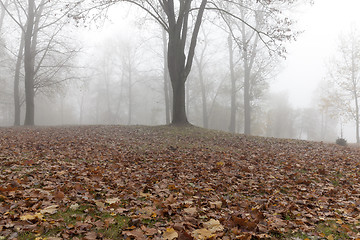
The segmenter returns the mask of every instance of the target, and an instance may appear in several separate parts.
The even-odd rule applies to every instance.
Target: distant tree
[[[283,55],[284,48],[281,46],[280,42],[284,40],[289,40],[294,36],[285,34],[278,36],[278,43],[272,42],[270,47],[268,42],[263,41],[260,34],[256,34],[247,24],[252,24],[257,31],[264,32],[269,31],[269,24],[273,18],[273,13],[268,11],[266,6],[254,2],[250,0],[242,0],[243,5],[238,5],[236,9],[231,10],[245,21],[239,22],[227,16],[223,16],[226,22],[232,38],[231,41],[234,41],[240,54],[240,59],[241,69],[243,73],[242,77],[244,112],[244,134],[251,135],[252,108],[255,100],[262,96],[262,92],[267,86],[266,80],[268,79],[270,74],[273,75],[277,72],[276,69],[278,59],[278,55]],[[230,131],[234,130],[235,113],[236,109],[234,103],[236,85],[233,78],[232,83],[232,106],[230,127]],[[227,6],[232,8],[235,6]]]
[[[248,2],[242,1],[225,1],[219,0],[215,1],[201,0],[181,0],[177,1],[171,0],[156,1],[130,0],[103,0],[97,6],[102,9],[118,2],[128,2],[137,6],[144,10],[164,28],[168,34],[168,63],[169,71],[173,92],[173,109],[172,124],[188,124],[185,105],[185,83],[192,67],[198,36],[205,12],[214,12],[222,15],[226,15],[240,23],[244,22],[246,26],[256,32],[260,40],[268,45],[276,44],[290,38],[294,33],[291,31],[292,23],[286,15],[277,10],[280,5],[293,3],[297,0],[277,0],[271,1],[259,0],[255,4],[263,6],[263,10],[271,15],[272,19],[267,21],[267,27],[264,31],[256,29],[256,26],[248,22],[232,10],[242,6],[249,7]],[[225,7],[224,2],[227,3]]]
[[[357,143],[360,143],[359,127],[360,121],[359,117],[360,83],[360,36],[356,28],[352,28],[348,34],[340,36],[340,42],[339,44],[338,53],[331,62],[329,66],[329,80],[332,84],[332,89],[327,97],[327,101],[333,105],[333,107],[338,113],[355,122],[356,132],[356,139]]]
[[[287,138],[296,138],[295,129],[294,130],[295,122],[295,116],[294,111],[291,106],[289,102],[288,95],[282,91],[281,93],[273,94],[270,96],[266,119],[266,137]]]
[[[4,1],[0,0],[0,3],[11,18],[19,27],[23,37],[23,44],[24,52],[23,52],[25,76],[25,105],[26,103],[25,125],[34,125],[35,113],[35,105],[34,100],[36,91],[51,87],[72,78],[67,73],[61,70],[69,69],[70,65],[69,62],[76,56],[77,51],[72,49],[64,42],[65,37],[60,41],[61,33],[68,21],[67,16],[79,3],[69,1],[58,2],[42,0],[15,1],[13,2],[20,11],[16,10],[12,11],[6,6]],[[16,89],[14,90],[16,115],[14,124],[18,124],[19,118],[18,104]],[[22,57],[21,44],[20,42],[18,56],[17,67],[21,64],[19,59]],[[15,88],[17,85],[16,81],[17,76],[15,76]]]
[[[207,99],[207,92],[205,80],[205,70],[208,64],[209,64],[209,60],[206,56],[208,50],[208,46],[211,40],[209,38],[209,32],[202,31],[201,38],[201,43],[199,47],[197,48],[198,50],[194,56],[195,63],[197,70],[198,77],[200,85],[201,94],[202,114],[202,124],[204,128],[209,128],[209,119]],[[210,57],[211,59],[212,55],[215,53],[211,53]]]
[[[228,39],[229,59],[230,76],[231,84],[231,109],[229,131],[233,133],[235,133],[236,129],[236,109],[237,111],[236,98],[237,89],[236,82],[235,67],[233,39],[233,37],[231,33],[229,33]]]

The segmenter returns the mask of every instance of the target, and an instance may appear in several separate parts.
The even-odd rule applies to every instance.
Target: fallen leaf
[[[120,201],[120,199],[118,198],[110,198],[112,199],[107,199],[106,198],[105,203],[110,204],[108,205],[114,204]]]
[[[197,208],[196,207],[192,207],[190,208],[186,208],[185,207],[184,212],[190,215],[195,215],[197,212]]]
[[[51,214],[51,215],[56,213],[57,211],[57,207],[58,209],[59,205],[53,205],[49,206],[41,210],[40,211],[41,214],[47,214],[45,213]]]
[[[224,227],[220,224],[219,220],[211,219],[207,222],[203,223],[203,226],[207,229],[212,233],[218,232],[219,231],[223,231],[224,229]]]
[[[146,237],[141,229],[137,228],[139,229],[137,229],[130,231],[124,231],[121,233],[129,237],[133,237],[138,240],[145,240],[146,238]]]
[[[210,230],[203,228],[202,229],[198,229],[193,231],[191,234],[191,236],[195,238],[197,240],[204,240],[209,239],[215,236]]]
[[[162,239],[168,240],[172,240],[178,237],[178,233],[174,230],[176,229],[171,228],[167,228],[165,232],[164,232],[162,236],[164,238]]]

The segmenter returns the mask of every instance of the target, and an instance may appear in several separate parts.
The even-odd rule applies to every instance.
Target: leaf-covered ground
[[[86,240],[99,239],[290,239],[360,239],[360,184],[359,180],[360,150],[356,148],[343,147],[332,144],[242,136],[204,130],[199,128],[93,126],[89,127],[27,128],[0,128],[0,239],[82,239]]]

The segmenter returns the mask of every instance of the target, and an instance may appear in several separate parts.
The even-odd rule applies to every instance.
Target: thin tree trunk
[[[6,3],[5,1],[4,6],[0,5],[1,6],[0,19],[0,34],[1,32],[4,20],[5,14],[6,13],[5,9],[8,5],[8,0],[6,0]]]
[[[164,90],[165,110],[165,116],[166,124],[170,124],[170,118],[171,114],[170,107],[169,86],[169,84],[170,80],[168,68],[167,53],[167,41],[166,32],[163,28],[162,30],[163,49],[164,59],[164,70],[163,74],[164,82]]]
[[[197,65],[199,74],[199,77],[201,89],[202,106],[202,110],[203,126],[204,128],[208,128],[208,116],[207,107],[206,94],[206,90],[204,82],[203,71],[203,63],[202,55],[200,60],[196,57],[195,56],[195,61]]]
[[[251,133],[251,114],[250,95],[250,72],[248,68],[247,64],[244,64],[245,71],[244,80],[244,134],[246,135],[250,135]]]
[[[34,0],[28,0],[28,9],[27,24],[25,35],[25,44],[24,49],[25,47],[24,57],[25,63],[24,61],[25,73],[25,89],[26,109],[25,120],[24,125],[30,125],[30,126],[34,125],[35,110],[34,101],[34,62],[35,54],[32,50],[33,30],[34,26],[35,10],[35,6]]]
[[[357,143],[360,143],[359,128],[359,108],[358,97],[355,89],[355,114],[356,130],[356,139]]]
[[[14,126],[19,126],[20,124],[21,107],[20,100],[20,93],[19,89],[20,75],[21,63],[22,65],[24,50],[24,36],[25,38],[24,31],[21,36],[20,44],[18,53],[17,58],[15,69],[14,82]]]
[[[118,120],[118,123],[120,123],[121,117],[119,115],[121,104],[121,103],[123,99],[123,89],[125,78],[125,63],[123,59],[122,64],[122,70],[120,84],[120,90],[119,97],[116,109],[116,116]]]
[[[235,133],[236,129],[236,107],[237,109],[236,102],[236,83],[234,67],[233,45],[232,36],[230,33],[228,38],[229,58],[230,73],[231,83],[231,107],[230,120],[229,131],[233,133]]]
[[[83,111],[84,99],[85,95],[84,97],[85,94],[83,93],[81,97],[80,106],[80,111],[79,120],[79,124],[82,125],[83,121]]]
[[[132,71],[131,67],[130,58],[128,64],[128,75],[129,73],[128,86],[129,101],[128,110],[128,125],[131,125],[132,117]]]

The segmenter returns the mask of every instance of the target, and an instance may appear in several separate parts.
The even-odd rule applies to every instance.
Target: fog
[[[296,34],[296,40],[278,42],[267,46],[251,27],[228,30],[229,24],[222,23],[220,17],[213,13],[205,14],[199,33],[192,67],[185,84],[185,107],[187,118],[191,124],[206,128],[260,136],[334,142],[339,136],[356,143],[356,125],[359,121],[356,97],[346,92],[349,87],[343,88],[347,79],[353,82],[353,90],[360,90],[357,86],[360,76],[360,22],[356,14],[360,4],[357,0],[315,0],[315,4],[303,3],[282,9],[295,23],[290,26]],[[166,52],[168,45],[168,36],[159,23],[153,20],[150,15],[131,4],[118,3],[105,9],[90,12],[86,17],[78,19],[69,11],[64,18],[58,17],[67,9],[66,0],[44,6],[42,14],[48,17],[38,20],[40,26],[36,44],[29,45],[36,52],[34,85],[35,103],[34,124],[40,126],[111,124],[130,125],[159,125],[170,124],[172,117],[172,93],[170,77],[167,71]],[[26,38],[22,40],[22,32],[26,33],[25,14],[18,10],[28,8],[26,1],[0,0],[0,110],[0,126],[23,125],[26,120],[26,97],[25,90],[26,62]],[[351,53],[344,46],[350,45],[349,41],[354,44],[353,68],[344,73],[345,66],[339,67]],[[247,109],[245,80],[248,65],[251,65],[249,93],[249,109]],[[20,108],[19,121],[16,120],[16,99],[18,99]],[[16,69],[19,65],[18,78],[18,98],[16,98]],[[246,59],[244,52],[245,42],[251,46]],[[250,127],[246,126],[246,112],[250,112]],[[247,14],[248,22],[252,24],[251,14]],[[25,50],[19,51],[23,40]],[[41,1],[35,1],[35,6],[41,6]],[[186,50],[191,45],[188,38]],[[249,61],[253,53],[254,61]],[[230,44],[229,35],[233,38]]]

